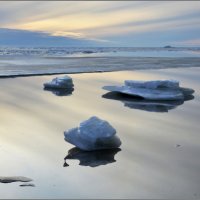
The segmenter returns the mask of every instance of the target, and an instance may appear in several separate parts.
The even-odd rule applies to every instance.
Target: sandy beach
[[[51,92],[43,90],[43,83],[57,76],[41,76],[0,79],[0,108],[1,112],[0,119],[0,138],[1,176],[22,176],[33,179],[34,187],[21,187],[19,182],[5,184],[0,182],[1,198],[46,198],[50,199],[69,198],[137,198],[168,199],[200,199],[200,177],[199,173],[200,163],[199,159],[200,145],[199,125],[200,81],[199,76],[200,68],[194,67],[192,68],[185,68],[150,70],[130,71],[84,74],[69,74],[73,79],[75,87],[71,95],[65,96],[58,96]],[[178,79],[182,85],[195,89],[194,98],[177,105],[168,111],[158,112],[132,107],[122,100],[105,98],[106,91],[101,88],[106,85],[121,85],[125,79],[143,80],[164,79]],[[73,146],[64,140],[64,131],[76,126],[82,121],[94,115],[98,116],[110,122],[116,128],[118,136],[121,138],[122,144],[119,151],[113,152],[108,152],[111,156],[105,160],[97,155],[86,154],[81,166],[78,159],[65,160],[69,166],[63,167],[65,158]],[[90,166],[98,159],[98,167]]]

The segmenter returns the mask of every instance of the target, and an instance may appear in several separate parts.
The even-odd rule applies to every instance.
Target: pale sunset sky
[[[176,46],[200,46],[200,1],[94,1],[90,1],[0,1],[0,45],[16,45],[69,46],[116,46],[149,47],[169,45]]]

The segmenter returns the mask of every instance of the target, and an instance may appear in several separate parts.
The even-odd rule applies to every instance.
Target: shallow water
[[[50,76],[4,79],[0,79],[0,125],[0,155],[1,159],[0,176],[23,176],[33,179],[31,183],[36,187],[20,187],[21,182],[7,183],[0,183],[0,198],[127,198],[196,199],[200,199],[200,177],[199,173],[200,165],[199,155],[200,151],[199,104],[200,100],[199,96],[200,82],[199,76],[200,68],[179,69],[113,72],[109,73],[78,74],[70,75],[73,79],[75,87],[72,95],[64,96],[57,96],[49,91],[44,91],[42,84],[56,76]],[[189,100],[167,112],[151,112],[127,107],[120,101],[102,98],[107,92],[101,89],[104,85],[122,84],[124,79],[148,80],[155,79],[176,79],[180,81],[181,85],[195,89],[194,99]],[[79,160],[65,160],[69,166],[63,167],[65,157],[73,146],[64,141],[64,130],[75,127],[82,121],[94,115],[109,121],[117,129],[117,134],[121,139],[122,143],[121,150],[111,153],[111,158],[98,157],[98,166],[94,167],[79,165]],[[95,161],[98,155],[84,155],[88,165]],[[117,162],[113,162],[113,156]]]

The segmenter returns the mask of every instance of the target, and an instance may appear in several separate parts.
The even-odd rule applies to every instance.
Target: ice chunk
[[[165,101],[152,100],[148,100],[130,96],[129,95],[125,95],[118,92],[109,92],[101,96],[103,97],[103,98],[120,101],[125,104],[123,105],[131,109],[137,109],[146,111],[151,112],[167,112],[172,109],[174,109],[179,106],[183,104],[186,100],[187,101],[194,99],[194,97],[193,95],[189,95],[183,100],[174,100],[169,101],[165,100]]]
[[[48,88],[61,89],[72,88],[74,86],[73,83],[72,78],[66,75],[62,77],[58,77],[54,78],[51,82],[44,83],[44,88]]]
[[[182,100],[188,95],[194,94],[194,90],[189,88],[185,88],[179,87],[179,82],[177,81],[166,80],[162,81],[161,80],[155,81],[136,81],[126,80],[124,86],[105,86],[102,88],[111,92],[118,92],[124,94],[130,95],[131,96],[140,97],[149,100]]]
[[[183,99],[184,97],[183,93],[179,90],[175,90],[165,89],[166,90],[160,89],[154,89],[138,88],[134,88],[126,86],[104,86],[103,89],[113,92],[119,92],[125,94],[127,94],[133,96],[139,97],[150,100],[172,100]]]
[[[65,138],[66,141],[70,143],[83,150],[88,151],[103,149],[117,148],[121,145],[121,141],[120,140],[116,135],[116,131],[107,121],[99,119],[99,118],[94,116],[81,123],[79,127],[75,128],[69,130],[64,132]]]
[[[29,182],[33,180],[31,179],[26,177],[20,176],[5,177],[0,176],[2,177],[0,177],[0,182],[3,183],[19,182]]]
[[[171,88],[175,89],[179,87],[179,82],[175,80],[163,80],[147,81],[141,81],[129,80],[125,80],[125,85],[128,86],[136,88],[141,88],[152,89],[167,88]]]

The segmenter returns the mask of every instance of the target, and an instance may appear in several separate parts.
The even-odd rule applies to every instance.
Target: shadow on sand
[[[92,151],[83,151],[76,147],[74,147],[68,151],[68,155],[64,158],[65,162],[63,166],[65,167],[69,166],[66,161],[67,160],[78,160],[80,161],[79,165],[84,166],[97,167],[103,165],[109,164],[115,162],[114,156],[122,149],[119,148],[111,149]]]
[[[170,110],[174,109],[178,106],[182,105],[185,102],[183,101],[188,101],[194,99],[194,97],[195,96],[191,95],[186,96],[184,100],[180,100],[160,101],[146,100],[142,98],[136,97],[130,97],[129,95],[123,94],[116,92],[109,92],[103,95],[102,96],[102,97],[108,99],[122,101],[120,102],[124,103],[124,106],[129,108],[132,109],[137,109],[146,111],[151,112],[167,112]]]

